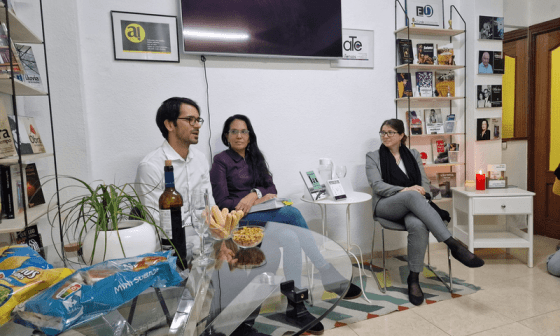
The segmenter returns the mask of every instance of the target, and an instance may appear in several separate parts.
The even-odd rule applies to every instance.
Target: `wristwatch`
[[[257,195],[258,199],[262,198],[262,194],[260,190],[256,188],[254,188],[250,191],[253,192],[255,192]]]

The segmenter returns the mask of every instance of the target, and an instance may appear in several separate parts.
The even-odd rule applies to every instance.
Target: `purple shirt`
[[[259,189],[263,196],[267,194],[278,194],[272,179],[272,176],[268,175],[266,183],[267,187],[260,185],[254,185],[253,180],[252,173],[244,158],[234,151],[229,149],[214,156],[214,161],[210,173],[210,179],[212,187],[212,191],[216,204],[221,208],[234,209],[242,198],[249,194],[253,188]]]

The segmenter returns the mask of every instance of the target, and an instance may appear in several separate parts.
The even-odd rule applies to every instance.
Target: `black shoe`
[[[307,330],[305,332],[313,335],[323,335],[324,333],[324,327],[322,323],[320,322],[314,325],[314,326]]]
[[[480,267],[484,265],[484,260],[483,260],[474,254],[469,251],[469,250],[462,246],[461,246],[455,251],[451,250],[451,253],[453,257],[464,265],[470,268],[476,268]]]
[[[422,304],[424,300],[424,295],[419,284],[419,282],[415,282],[411,281],[411,276],[409,275],[407,279],[408,287],[408,291],[409,301],[414,305],[418,306]],[[415,295],[413,294],[418,294],[419,291],[421,295]]]
[[[356,285],[351,283],[349,288],[346,294],[343,298],[343,299],[348,300],[355,299],[361,296],[362,295],[362,291],[361,288]]]

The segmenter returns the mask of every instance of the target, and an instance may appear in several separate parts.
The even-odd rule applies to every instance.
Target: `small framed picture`
[[[168,62],[179,62],[177,24],[177,17],[160,15],[111,11],[113,35],[114,53],[115,60],[157,61]]]

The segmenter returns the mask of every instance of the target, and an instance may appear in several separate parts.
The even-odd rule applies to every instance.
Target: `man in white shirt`
[[[172,97],[163,102],[157,112],[156,122],[165,140],[162,145],[144,157],[138,166],[136,178],[136,190],[143,204],[149,206],[156,223],[159,223],[159,198],[165,189],[164,176],[164,168],[165,160],[172,160],[176,190],[183,196],[183,221],[185,225],[187,240],[197,244],[196,233],[192,225],[189,210],[190,193],[195,190],[208,190],[211,205],[215,204],[210,183],[208,162],[204,154],[191,146],[197,144],[200,130],[204,120],[200,118],[199,107],[193,100],[186,98]]]
[[[482,55],[481,59],[481,63],[479,64],[479,68],[478,73],[481,74],[493,74],[493,72],[492,65],[489,64],[490,58],[489,52],[484,52]]]

